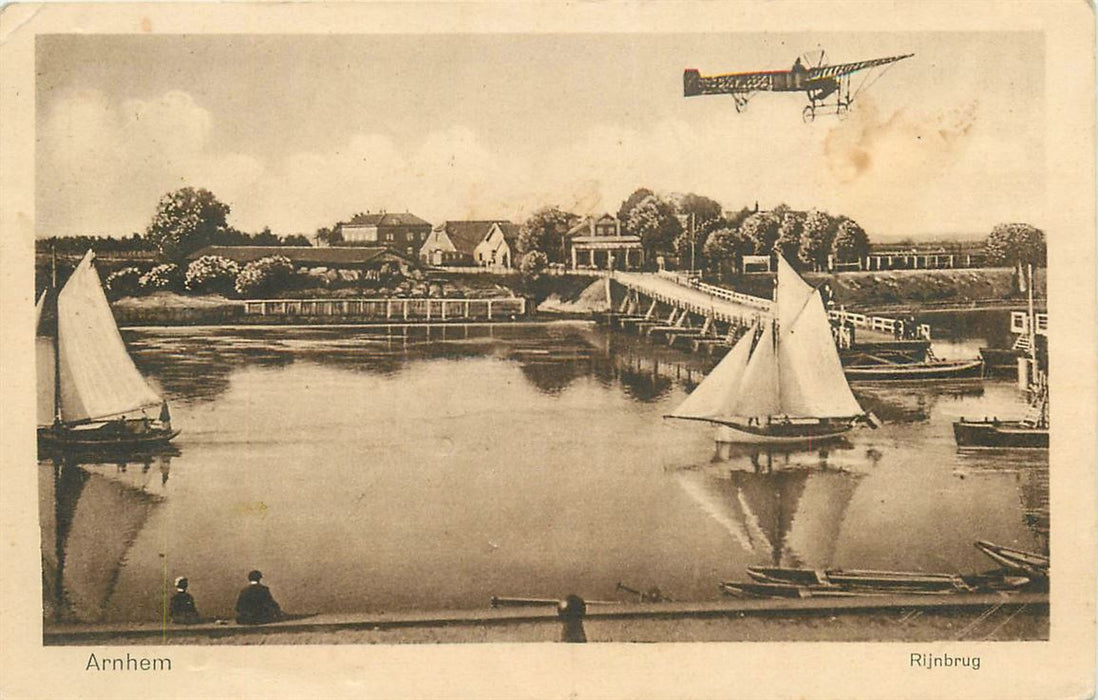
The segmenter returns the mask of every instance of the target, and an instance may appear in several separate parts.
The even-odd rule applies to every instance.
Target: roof
[[[415,215],[408,212],[382,212],[374,214],[360,214],[353,217],[346,225],[367,225],[380,227],[407,226],[430,226],[430,223]]]
[[[246,263],[266,257],[275,256],[283,256],[298,264],[327,265],[359,265],[395,258],[408,261],[406,257],[386,247],[333,247],[329,248],[306,246],[206,246],[187,257],[190,261],[206,255],[221,256],[240,263]]]
[[[605,213],[597,217],[593,216],[585,216],[576,223],[567,231],[566,235],[572,237],[584,233],[591,236],[595,235],[596,225],[608,221],[617,224],[617,218],[607,213]]]
[[[471,220],[469,221],[447,221],[441,226],[458,252],[472,255],[476,246],[483,240],[494,224],[499,224],[506,240],[508,236],[507,227],[514,229],[514,235],[517,236],[518,227],[509,221],[499,220]]]

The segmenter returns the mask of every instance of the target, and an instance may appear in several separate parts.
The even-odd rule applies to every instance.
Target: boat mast
[[[51,291],[53,307],[53,328],[54,390],[54,425],[59,427],[62,421],[61,410],[60,367],[59,332],[59,296],[57,286],[56,240],[51,245]]]

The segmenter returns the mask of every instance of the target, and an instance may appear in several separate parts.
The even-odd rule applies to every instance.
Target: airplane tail
[[[684,72],[684,97],[696,96],[701,94],[700,81],[700,74],[698,70],[692,69],[686,69]]]

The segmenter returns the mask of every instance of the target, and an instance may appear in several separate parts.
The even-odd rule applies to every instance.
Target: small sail
[[[718,364],[682,403],[668,416],[677,418],[705,420],[727,415],[736,400],[744,371],[747,365],[751,347],[757,326],[752,325]]]
[[[51,335],[46,334],[46,329],[42,329],[43,315],[48,291],[44,291],[36,304],[35,326],[36,330],[35,345],[37,404],[37,426],[46,426],[53,423],[55,414],[55,375],[54,342]]]
[[[772,321],[764,325],[764,330],[748,362],[740,386],[738,399],[730,412],[729,416],[764,419],[768,416],[779,415],[781,407],[778,394],[779,388],[778,365],[776,360],[774,326]]]
[[[106,418],[160,405],[161,399],[148,385],[134,364],[126,349],[112,314],[97,273],[91,263],[93,255],[90,250],[79,264],[58,296],[58,327],[61,373],[61,412],[63,421],[71,422]]]
[[[858,416],[864,413],[851,391],[844,374],[824,307],[818,292],[813,291],[800,312],[791,316],[792,321],[779,329],[778,356],[781,404],[780,413],[794,417],[833,418]]]

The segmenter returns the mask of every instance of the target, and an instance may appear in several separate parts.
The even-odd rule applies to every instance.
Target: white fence
[[[491,320],[502,320],[525,315],[527,301],[521,297],[504,297],[487,299],[419,298],[327,299],[301,299],[249,300],[244,302],[244,316],[307,317],[335,317],[398,321],[405,320],[435,320],[440,321],[470,319]]]
[[[836,322],[841,326],[848,325],[858,328],[868,329],[886,333],[899,337],[907,336],[910,329],[904,327],[905,322],[901,319],[873,316],[846,311],[845,309],[833,309],[829,311],[829,319]],[[914,329],[915,337],[918,339],[931,340],[931,330],[929,324],[919,324]]]

